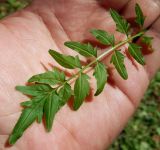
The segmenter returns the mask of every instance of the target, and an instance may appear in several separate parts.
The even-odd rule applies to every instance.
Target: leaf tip
[[[28,80],[29,83],[33,82],[33,78],[31,78],[29,79]]]
[[[92,29],[89,31],[92,35],[96,29]]]
[[[48,52],[52,57],[53,55],[54,50],[50,49],[49,50]]]
[[[95,94],[93,95],[96,96],[97,96],[101,93],[97,90]]]
[[[74,104],[73,106],[73,110],[76,111],[80,108],[81,105],[77,106],[79,105]]]
[[[126,72],[125,74],[121,75],[124,80],[127,80],[128,78],[128,73]]]
[[[8,143],[8,144],[12,146],[13,145],[17,142],[17,140],[23,135],[21,134],[12,134],[9,136]]]
[[[8,144],[12,146],[13,144],[14,146],[15,142],[13,139],[13,135],[10,135],[9,139],[8,140]]]
[[[47,132],[51,132],[52,128],[52,126],[47,126],[46,129]]]
[[[65,44],[64,45],[68,47],[68,44],[71,42],[67,41],[63,43]]]
[[[18,92],[21,88],[21,86],[16,86],[15,88]]]

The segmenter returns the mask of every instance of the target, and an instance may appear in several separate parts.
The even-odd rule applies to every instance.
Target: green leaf
[[[103,90],[106,83],[108,74],[107,75],[106,67],[103,63],[97,62],[97,64],[95,68],[94,74],[93,74],[95,77],[97,81],[97,90],[95,94],[95,96],[99,95]]]
[[[117,31],[118,31],[127,35],[128,36],[130,28],[130,24],[121,16],[118,14],[118,12],[112,9],[110,9],[110,12],[111,16],[115,22],[116,23]]]
[[[105,45],[109,45],[114,46],[115,42],[115,40],[114,35],[110,35],[110,34],[103,30],[100,30],[95,29],[91,30],[92,35],[101,43]]]
[[[32,76],[28,81],[29,82],[34,82],[47,84],[52,85],[63,83],[65,80],[65,75],[64,73],[59,71],[58,69],[54,69],[53,71],[48,71],[44,73]]]
[[[65,105],[68,100],[70,99],[72,90],[71,91],[71,86],[67,83],[65,84],[64,85],[61,89],[60,89],[58,93],[59,97],[61,97],[60,104],[61,102],[61,106]]]
[[[74,101],[73,106],[74,110],[80,109],[79,108],[82,104],[84,100],[89,94],[89,89],[90,89],[88,80],[89,78],[89,76],[85,74],[81,73],[75,83],[74,88]]]
[[[81,68],[81,66],[80,61],[78,56],[74,57],[73,56],[65,55],[59,53],[53,50],[49,50],[49,53],[57,62],[58,63],[62,66],[69,69],[80,68]]]
[[[20,102],[21,106],[26,107],[31,107],[33,103],[31,102],[33,101],[26,101],[21,103]]]
[[[136,16],[136,20],[135,18],[136,23],[140,25],[140,27],[143,27],[144,23],[146,17],[144,16],[142,11],[139,5],[140,4],[136,4],[135,8]]]
[[[59,101],[60,101],[60,97],[57,95],[55,91],[53,91],[48,97],[48,98],[45,103],[44,107],[45,121],[46,127],[48,132],[51,131],[53,123],[53,122],[55,115],[60,108]]]
[[[41,110],[45,101],[45,99],[41,96],[36,98],[41,100],[40,101],[40,102],[35,105],[31,105],[33,106],[25,109],[24,109],[19,119],[14,128],[12,133],[9,138],[9,144],[11,145],[15,144],[15,143],[22,135],[25,130],[37,119],[39,112],[40,108]]]
[[[150,46],[152,46],[152,40],[155,38],[148,36],[142,36],[142,42],[147,45]]]
[[[136,61],[142,65],[146,65],[145,64],[144,58],[141,52],[141,47],[139,45],[132,43],[130,43],[129,46],[128,50],[129,52]]]
[[[78,53],[84,56],[89,57],[94,57],[92,56],[97,57],[97,49],[93,47],[90,43],[86,44],[77,42],[69,41],[70,42],[65,42],[64,45],[72,49],[73,50],[77,51]]]
[[[42,106],[40,110],[39,108],[37,119],[37,122],[40,123],[42,122],[43,114],[43,108]]]
[[[52,89],[49,85],[43,84],[34,84],[36,85],[26,86],[16,86],[16,90],[20,91],[21,92],[26,95],[34,96],[38,96],[42,94],[50,92]]]
[[[121,76],[122,78],[126,80],[128,77],[127,71],[125,65],[124,64],[124,60],[125,56],[120,52],[117,50],[116,50],[112,56],[111,61],[111,63],[113,63],[116,69]]]
[[[27,128],[35,121],[37,120],[39,124],[40,123],[41,123],[43,115],[43,113],[45,114],[46,126],[47,130],[50,131],[52,126],[54,117],[56,113],[60,108],[60,98],[56,93],[55,89],[49,88],[48,88],[46,92],[46,88],[44,88],[44,92],[41,88],[40,91],[42,92],[38,94],[35,90],[32,94],[31,90],[30,92],[31,88],[26,90],[26,86],[24,89],[19,88],[22,92],[36,96],[30,100],[32,101],[27,101],[20,104],[25,107],[21,115],[12,132],[12,133],[9,138],[9,144],[13,145],[22,135]],[[34,87],[33,85],[32,88],[34,90],[38,88],[38,93],[39,91],[39,85],[41,86],[43,85],[39,84]],[[49,87],[51,86],[45,85],[47,87]]]

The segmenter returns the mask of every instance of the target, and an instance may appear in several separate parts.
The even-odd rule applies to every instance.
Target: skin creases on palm
[[[48,54],[48,49],[54,49],[62,53],[73,55],[77,54],[63,46],[64,41],[72,40],[81,41],[85,39],[91,39],[90,35],[87,33],[90,28],[98,28],[113,32],[118,39],[123,39],[122,35],[116,33],[114,24],[108,13],[97,2],[93,1],[79,3],[69,0],[68,3],[62,3],[62,0],[58,1],[54,0],[54,8],[49,6],[53,5],[51,1],[41,6],[41,9],[37,9],[41,3],[40,1],[35,2],[37,4],[13,15],[0,22],[0,35],[3,35],[0,41],[0,48],[1,52],[0,59],[0,66],[1,70],[0,77],[0,150],[26,150],[30,149],[35,150],[49,150],[53,149],[58,150],[65,149],[69,150],[90,149],[99,150],[103,149],[111,143],[111,142],[122,129],[133,112],[148,85],[149,81],[146,71],[142,66],[138,65],[138,71],[132,64],[130,60],[126,58],[127,69],[130,77],[127,81],[123,81],[118,75],[114,69],[112,72],[115,84],[114,86],[107,84],[102,94],[97,97],[90,97],[90,102],[85,102],[79,110],[75,112],[70,109],[67,105],[57,113],[54,123],[52,132],[46,133],[43,125],[35,123],[26,131],[22,137],[14,146],[10,147],[5,144],[9,134],[10,134],[20,114],[21,110],[19,103],[28,99],[25,96],[15,91],[14,87],[17,85],[24,85],[29,77],[35,74],[44,72],[46,68],[50,70],[52,65],[60,67]],[[91,89],[95,90],[95,83],[94,79],[91,79]],[[68,15],[64,15],[67,9]],[[108,64],[108,59],[105,59],[106,63]],[[137,87],[137,82],[140,85]],[[82,58],[84,62],[86,60]]]

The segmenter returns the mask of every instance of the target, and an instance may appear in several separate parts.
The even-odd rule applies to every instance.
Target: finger
[[[105,6],[107,8],[113,8],[119,10],[123,8],[130,0],[119,0],[117,3],[117,0],[98,0],[99,5]],[[67,2],[69,5],[75,3],[84,4],[84,5],[88,3],[88,4],[97,3],[97,0],[87,0],[89,1],[83,0],[68,0]],[[33,4],[31,5],[34,7],[38,7],[36,8],[40,7],[44,7],[42,5],[38,5],[44,3],[43,0],[34,0]],[[54,0],[55,3],[59,2],[58,3],[58,5],[64,6],[62,5],[67,4],[62,0]],[[48,1],[50,0],[46,1],[47,3],[51,3]]]
[[[160,28],[159,30],[160,24],[160,16],[157,20],[146,34],[149,36],[150,36],[154,38],[152,42],[152,47],[154,51],[153,52],[146,55],[145,56],[146,65],[146,69],[150,79],[152,78],[160,67],[160,58],[159,60],[160,56]]]
[[[128,73],[129,78],[127,80],[123,80],[119,75],[115,69],[112,69],[111,73],[113,77],[113,79],[116,85],[131,99],[135,106],[137,106],[145,91],[149,83],[149,78],[148,73],[146,70],[146,68],[152,68],[150,65],[150,67],[147,65],[151,63],[150,60],[147,60],[147,64],[145,68],[137,63],[136,61],[133,62],[130,58],[126,57],[125,62]],[[149,0],[140,1],[135,1],[135,0],[129,2],[122,12],[126,17],[129,17],[133,18],[134,17],[134,9],[135,5],[132,3],[140,2],[140,6],[141,4],[142,6],[142,10],[146,15],[146,19],[147,23],[145,26],[151,25],[156,18],[157,18],[160,13],[158,7],[159,7],[155,1],[147,1]],[[158,64],[155,59],[150,57],[150,59],[154,59],[152,60],[152,66],[154,63],[154,65]],[[153,13],[152,9],[155,10],[157,10],[157,12],[153,14],[152,11]],[[146,1],[145,6],[144,8],[144,5],[142,5]],[[154,48],[156,48],[156,44],[154,44]],[[133,16],[130,15],[128,16],[128,14],[132,14]],[[157,66],[155,70],[159,67]],[[127,51],[127,46],[126,49]],[[146,12],[147,10],[147,14]],[[158,57],[157,55],[156,57]]]
[[[93,0],[87,1],[82,0],[80,1],[70,0],[66,3],[62,0],[55,0],[53,1],[49,1],[45,4],[44,5],[42,1],[35,1],[38,5],[34,4],[30,9],[41,16],[46,23],[47,21],[47,25],[53,35],[56,35],[55,31],[53,27],[53,22],[51,18],[53,17],[53,13],[57,18],[57,22],[61,25],[63,30],[67,35],[70,40],[78,41],[82,41],[85,39],[90,39],[90,35],[89,30],[93,28],[98,28],[108,30],[113,33],[115,32],[115,28],[113,28],[114,23],[112,19],[111,18],[109,13],[107,13],[106,8],[105,8],[101,5],[100,1]],[[125,1],[123,0],[123,4],[128,1],[127,0]],[[41,7],[37,7],[41,5]]]
[[[128,2],[128,3],[122,11],[122,14],[127,18],[135,18],[136,14],[135,16],[135,4],[138,3],[141,7],[145,16],[146,16],[145,25],[145,27],[148,27],[150,25],[156,20],[160,13],[160,1],[158,0],[142,0],[144,1],[140,0],[132,0]]]
[[[104,8],[113,8],[119,10],[120,10],[131,0],[118,0],[120,1],[114,0],[101,0],[101,4],[104,6],[106,7]]]

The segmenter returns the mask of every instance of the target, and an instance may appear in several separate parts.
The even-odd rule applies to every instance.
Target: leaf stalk
[[[115,50],[127,43],[138,37],[142,37],[140,36],[144,35],[145,31],[142,31],[133,36],[129,37],[127,37],[127,39],[119,43],[113,47],[111,47],[111,48],[107,50],[99,56],[94,60],[89,63],[89,64],[85,66],[77,72],[77,73],[73,75],[60,85],[56,87],[57,90],[65,84],[67,83],[78,76],[78,75],[93,65],[98,61],[104,59],[104,58]]]

